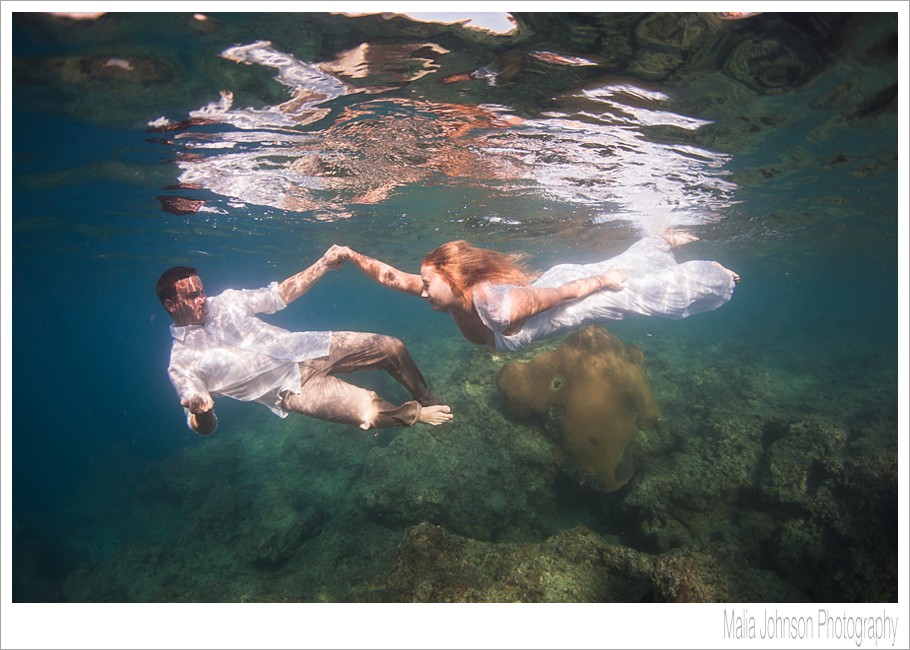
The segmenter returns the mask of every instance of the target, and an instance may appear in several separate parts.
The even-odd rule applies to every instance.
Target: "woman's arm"
[[[414,295],[420,296],[423,290],[422,281],[420,275],[405,273],[388,264],[357,252],[345,246],[333,245],[326,254],[334,259],[349,260],[354,264],[366,275],[378,283],[389,288]]]
[[[571,281],[558,287],[546,288],[529,286],[512,289],[510,296],[511,307],[510,312],[510,320],[512,324],[517,324],[532,316],[566,302],[583,298],[601,290],[618,291],[623,289],[626,276],[617,269],[612,269],[603,274]]]

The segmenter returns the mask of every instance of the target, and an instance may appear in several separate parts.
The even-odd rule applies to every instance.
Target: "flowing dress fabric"
[[[553,267],[540,276],[531,286],[540,287],[555,287],[580,278],[589,277],[617,268],[627,276],[625,288],[620,291],[601,290],[582,299],[566,303],[528,318],[520,331],[510,337],[502,333],[509,328],[510,294],[516,286],[484,284],[478,286],[474,293],[474,306],[483,323],[493,331],[497,351],[515,351],[534,341],[588,324],[619,320],[629,315],[658,316],[675,320],[719,308],[731,298],[735,284],[731,275],[715,262],[700,260],[677,263],[669,244],[660,237],[649,237],[637,242],[621,254],[603,261],[586,265],[564,264]]]

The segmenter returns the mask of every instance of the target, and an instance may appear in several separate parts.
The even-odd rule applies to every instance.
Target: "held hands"
[[[340,246],[336,244],[330,247],[323,256],[327,268],[331,270],[339,269],[344,266],[345,262],[349,260],[354,253],[353,250],[346,246]]]

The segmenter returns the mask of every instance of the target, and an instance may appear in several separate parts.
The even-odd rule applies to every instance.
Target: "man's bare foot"
[[[718,262],[712,262],[730,276],[733,280],[736,285],[740,282],[741,278],[738,274],[731,270],[726,268]]]
[[[670,228],[664,228],[660,231],[659,235],[673,248],[699,240],[697,236],[687,231]]]
[[[437,426],[452,421],[453,417],[450,407],[446,405],[433,405],[431,406],[423,406],[418,417],[418,422]]]

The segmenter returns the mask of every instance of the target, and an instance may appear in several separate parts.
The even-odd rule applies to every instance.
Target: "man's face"
[[[175,324],[179,326],[204,324],[208,311],[205,300],[205,294],[202,282],[198,276],[191,276],[179,281],[175,284],[177,295],[176,300],[165,299],[165,307],[172,317]]]

